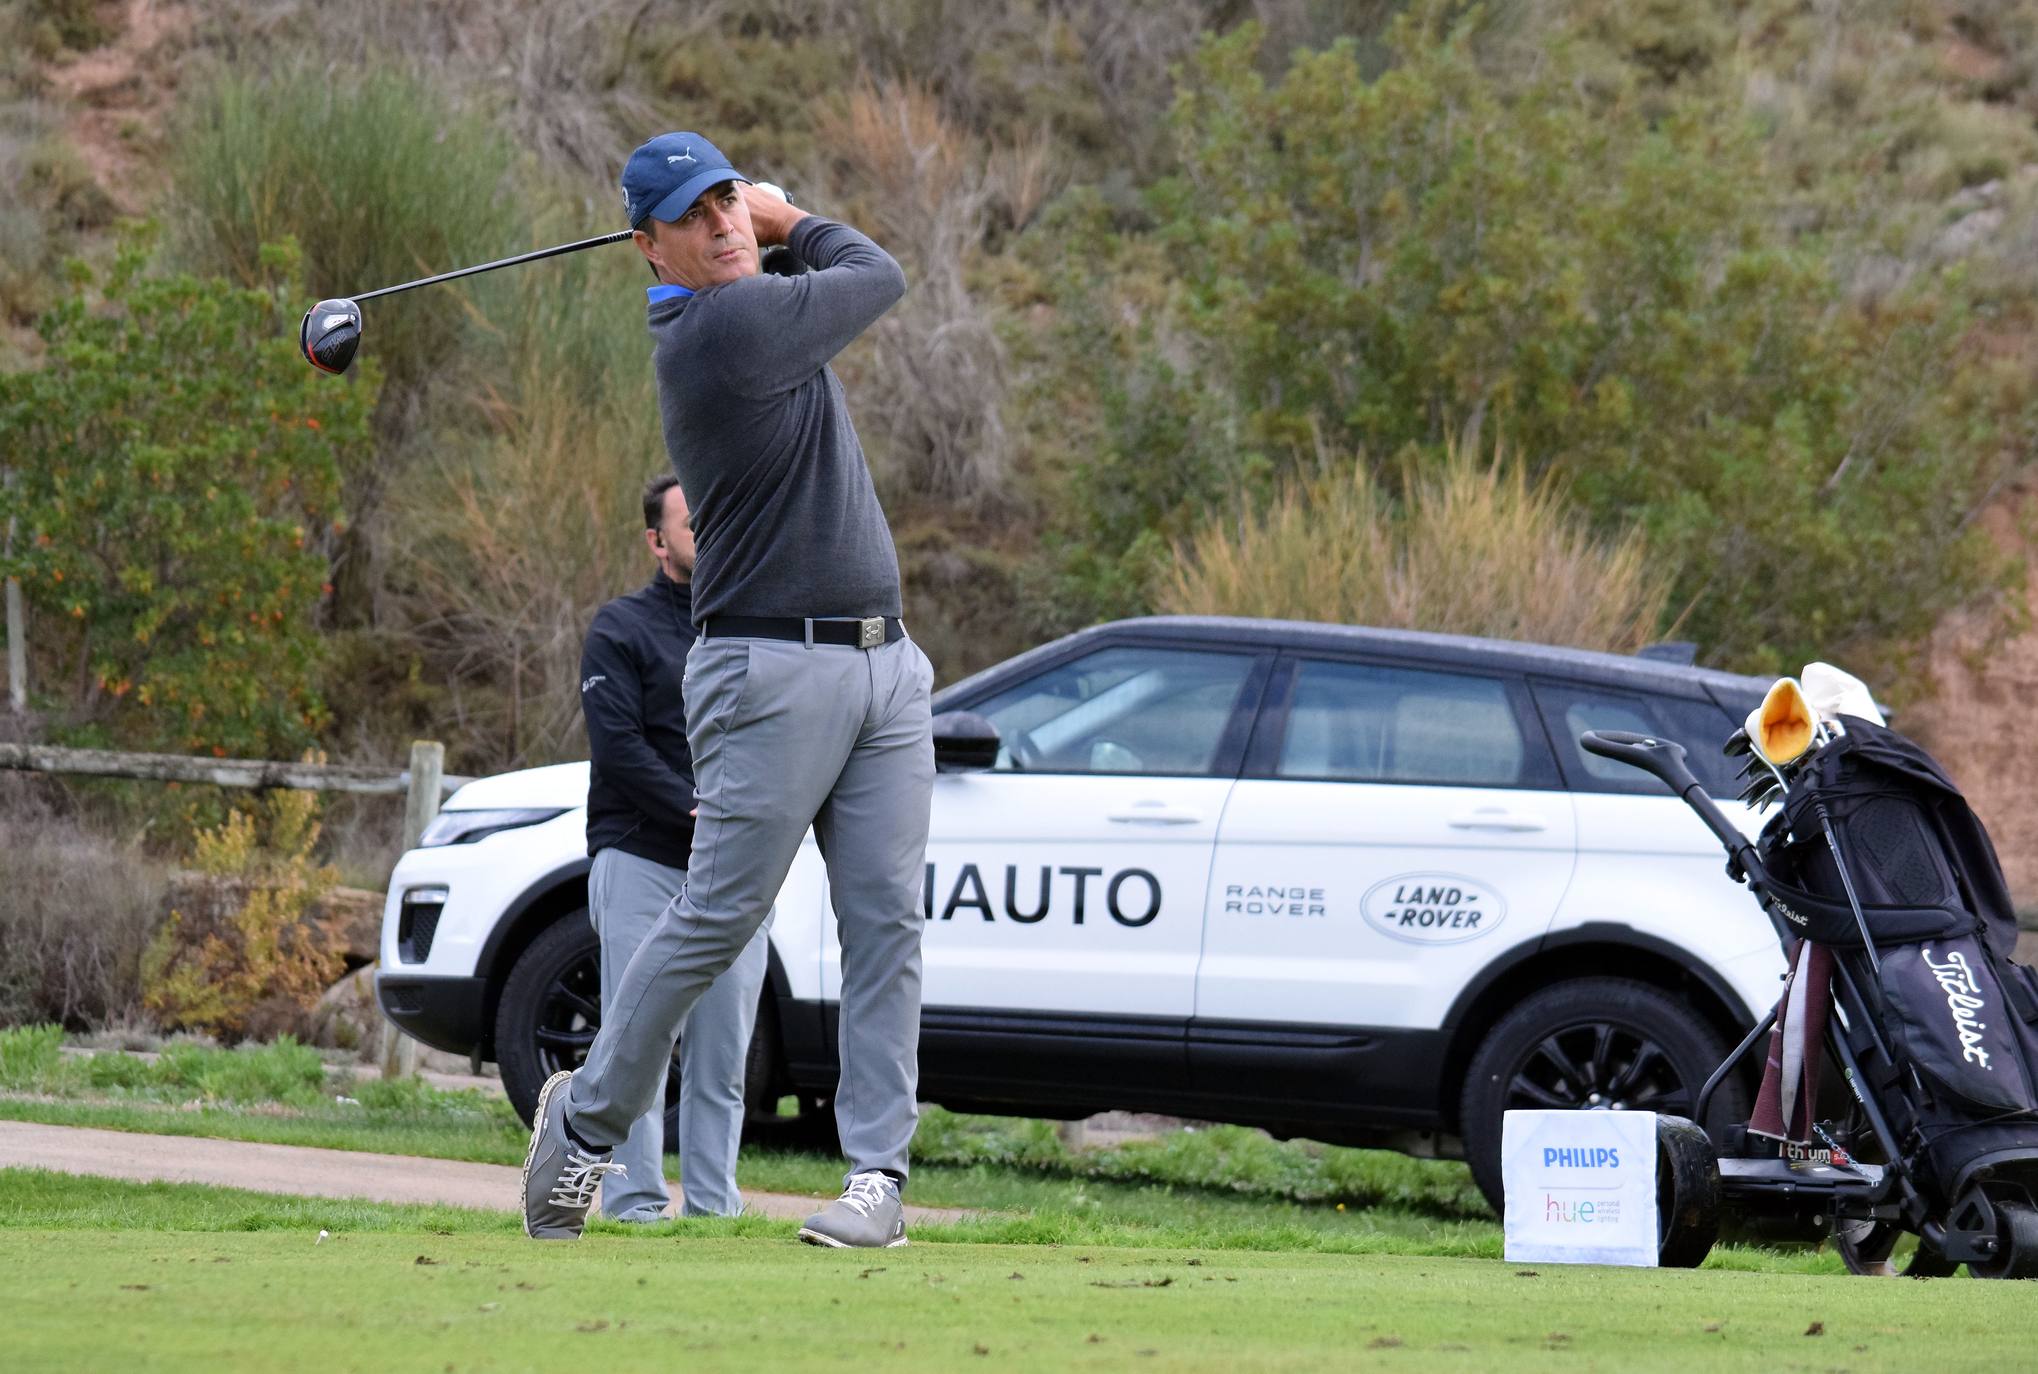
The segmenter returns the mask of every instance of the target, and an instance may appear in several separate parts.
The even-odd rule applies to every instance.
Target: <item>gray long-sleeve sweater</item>
[[[690,510],[698,557],[692,574],[695,622],[721,615],[840,617],[901,614],[896,551],[830,359],[902,297],[906,281],[897,263],[871,240],[845,225],[810,215],[792,228],[788,245],[814,270],[798,276],[755,275],[684,297],[653,301],[647,310],[667,448]]]

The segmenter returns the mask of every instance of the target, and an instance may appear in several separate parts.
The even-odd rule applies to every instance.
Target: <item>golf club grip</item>
[[[622,241],[632,237],[633,230],[621,230],[615,232],[460,269],[355,295],[347,299],[358,302],[486,272]]]

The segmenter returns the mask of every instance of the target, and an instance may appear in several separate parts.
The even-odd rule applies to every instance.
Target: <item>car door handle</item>
[[[1107,813],[1107,820],[1118,823],[1173,825],[1185,825],[1199,823],[1203,818],[1200,813],[1176,809],[1157,802],[1136,803],[1128,809]]]
[[[1535,832],[1547,829],[1547,823],[1536,816],[1513,812],[1501,807],[1483,807],[1451,817],[1447,823],[1452,828],[1470,830],[1490,830],[1510,832]]]

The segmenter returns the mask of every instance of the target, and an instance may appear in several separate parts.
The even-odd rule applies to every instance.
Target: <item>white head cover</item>
[[[1877,725],[1886,726],[1886,721],[1865,684],[1859,678],[1823,661],[1806,664],[1800,679],[1806,698],[1823,719],[1831,720],[1843,714],[1867,720]]]

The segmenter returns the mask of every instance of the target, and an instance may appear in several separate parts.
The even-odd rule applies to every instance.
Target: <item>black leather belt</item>
[[[715,616],[703,621],[699,629],[703,638],[758,638],[869,649],[896,641],[905,635],[902,621],[897,617],[886,616],[855,619],[809,619],[785,617]]]

